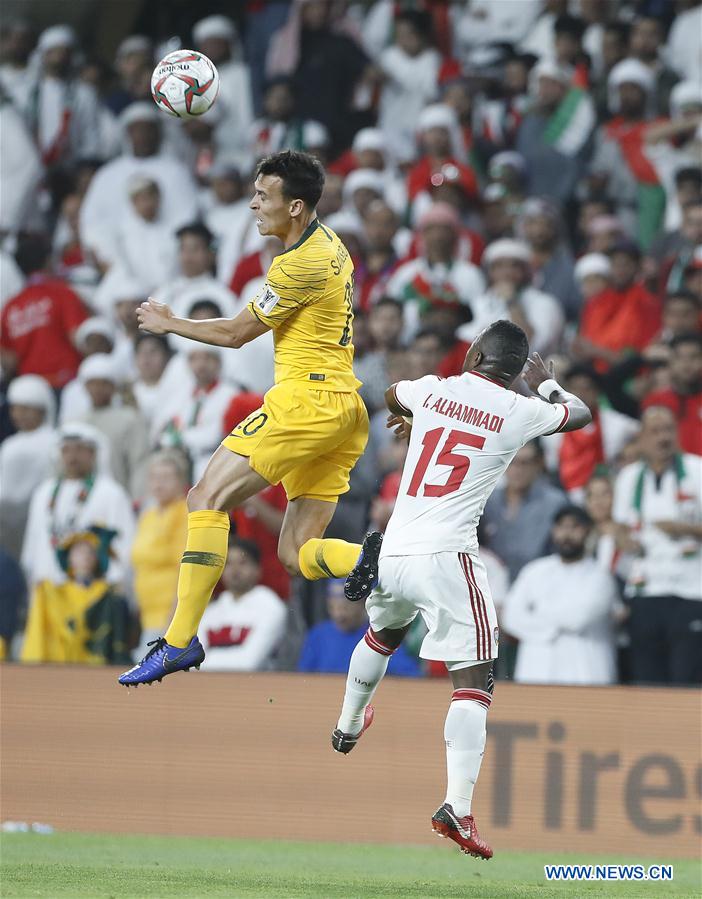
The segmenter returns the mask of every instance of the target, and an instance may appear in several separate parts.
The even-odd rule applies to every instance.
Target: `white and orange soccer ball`
[[[209,110],[217,98],[220,83],[219,74],[215,66],[209,58],[197,51],[183,49],[170,52],[158,63],[153,72],[151,80],[151,90],[154,101],[160,109],[173,116],[181,118],[190,118],[200,116]]]

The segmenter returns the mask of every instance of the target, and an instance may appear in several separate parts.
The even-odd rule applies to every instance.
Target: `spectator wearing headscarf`
[[[407,179],[407,190],[410,203],[414,203],[420,195],[429,193],[437,175],[439,176],[450,167],[455,168],[457,176],[462,182],[467,193],[471,196],[477,195],[477,181],[474,171],[467,164],[466,151],[455,110],[446,104],[438,103],[425,107],[417,120],[416,133],[419,152],[419,159],[409,171]]]
[[[526,160],[529,192],[550,198],[562,204],[569,201],[584,170],[586,153],[595,123],[595,111],[590,95],[582,89],[573,85],[573,69],[548,61],[537,63],[530,75],[530,92],[533,102],[531,109],[525,114],[517,135],[516,149]]]
[[[84,245],[101,260],[117,241],[117,225],[128,211],[130,204],[129,184],[136,175],[151,179],[158,184],[161,194],[161,214],[174,230],[197,216],[197,197],[195,185],[189,172],[181,161],[168,155],[162,145],[163,133],[162,116],[151,101],[133,103],[124,110],[120,117],[120,123],[126,144],[126,152],[103,166],[94,176],[87,191],[80,215],[80,231]]]
[[[91,86],[78,79],[75,69],[76,35],[69,25],[54,25],[43,31],[39,38],[36,53],[39,71],[29,90],[24,111],[30,131],[34,136],[44,165],[50,168],[70,164],[80,157],[99,156],[100,150],[98,119],[99,108],[97,95]]]
[[[114,358],[109,354],[97,353],[85,359],[79,368],[79,377],[90,397],[90,408],[81,419],[102,433],[108,444],[111,472],[116,481],[129,492],[135,501],[144,494],[145,480],[145,462],[149,451],[148,429],[140,412],[132,406],[113,404],[120,379],[115,366]]]
[[[473,314],[473,320],[459,329],[458,336],[463,340],[472,341],[482,329],[498,319],[509,319],[524,329],[528,336],[531,348],[544,355],[558,348],[562,335],[565,318],[559,303],[553,296],[532,286],[531,279],[531,254],[528,246],[523,242],[506,238],[494,242],[487,247],[483,255],[483,265],[488,275],[488,289],[471,299],[470,304]]]
[[[659,302],[645,287],[640,278],[641,253],[637,245],[630,241],[620,241],[610,253],[610,285],[599,293],[592,296],[584,304],[580,322],[579,336],[573,346],[575,353],[582,359],[590,361],[600,372],[605,371],[629,352],[643,350],[660,330],[661,311]]]
[[[115,326],[112,321],[104,317],[94,316],[85,320],[77,330],[75,337],[75,344],[83,359],[97,353],[106,354],[112,353],[116,342]],[[80,377],[78,375],[66,385],[61,394],[59,412],[59,423],[61,424],[82,418],[90,409],[90,398]]]
[[[611,70],[608,79],[609,108],[613,116],[599,128],[596,137],[594,154],[590,165],[591,181],[598,189],[606,189],[607,194],[617,202],[617,212],[630,232],[635,233],[642,248],[647,249],[662,224],[666,198],[655,162],[648,151],[646,143],[647,132],[654,121],[651,116],[655,83],[654,75],[646,65],[638,60],[629,58],[622,61]]]
[[[76,422],[63,426],[59,433],[59,460],[57,474],[44,480],[34,492],[31,499],[21,558],[28,581],[32,584],[42,580],[60,583],[66,578],[56,556],[56,549],[66,537],[99,521],[107,528],[116,531],[113,547],[115,554],[108,567],[107,578],[111,583],[120,583],[126,577],[134,524],[131,500],[126,492],[106,471],[106,447],[101,434],[88,424]]]
[[[7,398],[11,420],[17,432],[0,443],[0,482],[2,489],[0,496],[0,530],[3,544],[15,558],[19,558],[30,500],[34,490],[49,475],[56,443],[55,419],[56,405],[54,394],[48,382],[36,375],[24,375],[13,380],[8,389]]]
[[[251,87],[248,68],[242,59],[236,26],[228,17],[221,15],[209,15],[195,24],[192,31],[195,47],[207,56],[216,65],[220,78],[220,87],[218,99],[221,116],[216,126],[218,146],[226,147],[228,159],[246,170],[251,166],[247,136],[253,120]]]
[[[422,312],[436,303],[460,304],[472,310],[474,301],[484,290],[485,281],[482,273],[476,265],[455,259],[455,248],[460,234],[460,222],[454,209],[447,204],[437,203],[430,207],[423,215],[417,225],[422,239],[419,256],[399,266],[387,283],[386,290],[387,295],[401,301],[404,307],[405,335],[411,337],[417,330]]]
[[[21,113],[0,88],[0,193],[3,199],[0,208],[0,233],[15,234],[21,230],[26,230],[36,219],[38,211],[38,194],[44,168],[32,135],[22,117]]]

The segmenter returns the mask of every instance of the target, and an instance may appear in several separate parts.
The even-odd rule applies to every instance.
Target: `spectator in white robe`
[[[259,234],[255,224],[255,218],[249,206],[251,198],[251,186],[245,183],[237,167],[227,162],[215,162],[208,174],[210,190],[202,202],[205,208],[204,221],[217,240],[217,257],[216,272],[218,280],[228,285],[240,260],[250,253],[255,252],[263,246],[264,238]]]
[[[504,238],[491,243],[483,253],[482,261],[488,275],[489,285],[486,292],[470,299],[474,320],[458,328],[458,338],[471,342],[482,329],[498,319],[509,319],[524,329],[529,339],[530,347],[541,354],[552,352],[560,345],[565,321],[564,314],[556,298],[531,286],[530,250],[525,242]]]
[[[679,11],[672,24],[667,41],[667,57],[669,62],[681,77],[693,80],[699,84],[702,80],[702,43],[699,38],[702,31],[702,3],[697,0],[687,0],[682,4],[678,5],[684,7]]]
[[[424,107],[437,98],[441,63],[441,56],[432,43],[431,14],[421,11],[408,11],[401,12],[395,19],[395,39],[392,45],[383,49],[377,59],[377,80],[381,87],[378,124],[386,139],[388,147],[400,158],[407,158],[407,148],[413,147],[417,120]]]
[[[260,552],[254,541],[233,538],[230,542],[227,561],[222,577],[225,589],[206,609],[198,630],[207,654],[203,668],[210,671],[255,671],[270,667],[271,656],[284,635],[288,613],[286,605],[272,589],[260,584],[261,573]]]
[[[10,383],[7,394],[10,417],[16,432],[0,443],[0,530],[3,545],[13,557],[19,558],[31,495],[36,488],[50,473],[56,438],[56,432],[54,427],[56,406],[54,393],[47,381],[36,375],[25,375],[15,379]]]
[[[75,335],[75,344],[84,359],[95,354],[111,354],[114,349],[116,340],[116,328],[111,320],[100,316],[94,316],[85,320],[78,328]],[[91,405],[90,398],[83,381],[79,375],[68,383],[61,393],[59,409],[59,425],[82,418],[89,412]]]
[[[418,256],[400,265],[387,281],[385,293],[403,303],[406,339],[410,339],[419,328],[421,315],[435,303],[459,303],[472,309],[474,301],[485,289],[485,279],[480,269],[471,263],[454,258],[460,234],[460,221],[456,210],[446,203],[434,203],[421,215],[418,225],[421,239]]]
[[[123,383],[131,381],[135,375],[134,354],[135,341],[139,333],[136,311],[138,307],[148,296],[148,289],[120,266],[115,264],[102,280],[95,295],[95,307],[115,325],[115,339],[112,353],[115,358],[116,367]]]
[[[390,151],[383,133],[379,128],[366,127],[358,131],[354,138],[351,149],[355,161],[359,169],[368,169],[381,172],[385,178],[384,194],[388,203],[398,215],[404,216],[407,205],[407,192],[405,179],[397,168],[394,154]],[[411,241],[411,234],[405,248],[405,253]]]
[[[109,448],[110,467],[112,475],[130,494],[135,501],[146,493],[146,462],[149,452],[148,428],[139,410],[130,405],[116,404],[119,379],[112,355],[97,353],[84,360],[79,368],[79,375],[90,397],[90,409],[81,419],[105,435]]]
[[[29,87],[23,110],[30,132],[35,135],[43,163],[48,167],[69,165],[81,157],[94,157],[99,155],[99,100],[94,88],[80,80],[76,71],[77,53],[76,34],[70,26],[61,24],[49,27],[40,35],[36,50],[39,71]]]
[[[542,5],[542,0],[478,0],[472,0],[469,5],[462,4],[455,7],[454,36],[455,51],[464,56],[470,49],[488,44],[501,43],[519,44],[527,35],[539,16]]]
[[[567,506],[556,515],[551,536],[557,553],[530,562],[521,571],[508,594],[502,617],[503,629],[519,640],[515,676],[516,682],[573,685],[596,685],[613,683],[616,678],[613,625],[618,599],[616,581],[597,561],[586,555],[586,543],[593,524],[586,512],[578,506]]]
[[[163,146],[163,117],[151,101],[139,101],[129,105],[119,117],[125,144],[125,153],[101,167],[91,181],[81,209],[80,230],[85,248],[91,250],[99,260],[108,255],[117,238],[117,228],[123,214],[129,209],[130,201],[128,186],[133,176],[138,175],[153,179],[159,185],[162,201],[161,214],[174,230],[196,217],[198,207],[196,186],[187,168],[180,160],[168,155]]]
[[[0,92],[11,98],[16,108],[20,110],[24,109],[32,81],[29,65],[30,55],[34,44],[35,36],[32,26],[27,19],[11,17],[5,14],[2,26],[2,61],[0,65]]]
[[[203,299],[213,300],[219,306],[223,317],[232,317],[237,301],[236,296],[212,274],[216,265],[215,245],[214,236],[207,226],[200,222],[192,222],[179,229],[176,233],[178,244],[178,271],[175,276],[154,289],[153,294],[158,301],[167,304],[177,317],[187,317],[187,311],[195,301]]]
[[[201,476],[212,454],[223,438],[223,424],[224,414],[230,402],[240,392],[222,380],[222,350],[218,347],[191,342],[187,357],[195,387],[187,394],[179,393],[173,395],[153,421],[152,432],[158,445],[163,448],[180,448],[187,452],[193,464],[193,483]]]
[[[122,584],[128,575],[130,550],[135,524],[131,501],[126,491],[104,470],[101,456],[106,457],[105,445],[101,434],[89,425],[77,422],[64,426],[59,433],[59,451],[58,474],[45,479],[33,493],[24,537],[21,560],[28,582],[32,584],[44,579],[60,584],[66,579],[56,557],[56,546],[69,534],[97,523],[118,532],[112,547],[115,553],[107,572],[107,578],[111,583]]]
[[[157,335],[143,332],[136,336],[134,358],[137,375],[131,386],[132,394],[145,421],[149,424],[157,415],[159,410],[168,399],[164,386],[163,376],[171,356],[171,351],[168,339],[165,335]]]
[[[26,227],[32,215],[37,213],[38,191],[43,172],[43,167],[39,153],[20,113],[0,88],[0,194],[2,198],[0,205],[0,234],[16,233]]]
[[[178,242],[171,222],[163,216],[161,191],[157,182],[152,178],[137,174],[130,178],[127,186],[130,202],[128,207],[122,212],[116,225],[115,244],[109,248],[104,247],[103,261],[112,265],[119,264],[150,292],[177,274],[177,258]]]
[[[196,23],[192,31],[195,47],[208,56],[217,67],[220,78],[218,104],[221,108],[221,117],[217,127],[217,142],[225,147],[232,160],[244,169],[250,168],[251,162],[248,151],[248,134],[253,118],[252,96],[248,66],[242,60],[236,27],[230,19],[221,15],[210,15]]]

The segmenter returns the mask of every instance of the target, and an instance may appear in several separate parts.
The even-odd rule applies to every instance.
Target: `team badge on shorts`
[[[499,627],[495,625],[494,631],[493,638],[494,636],[494,641],[495,645],[497,645],[499,640]]]

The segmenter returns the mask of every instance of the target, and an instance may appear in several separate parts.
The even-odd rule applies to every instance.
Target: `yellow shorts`
[[[248,457],[251,467],[271,484],[282,482],[289,500],[304,497],[334,502],[349,489],[349,475],[357,460],[364,451],[368,437],[368,417],[365,406],[357,392],[341,393],[311,389],[305,385],[284,382],[270,389],[265,396],[263,405],[246,418],[222,441],[222,445],[240,455]]]

